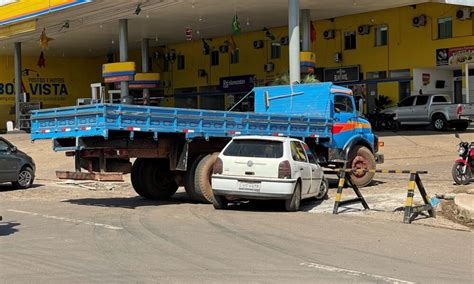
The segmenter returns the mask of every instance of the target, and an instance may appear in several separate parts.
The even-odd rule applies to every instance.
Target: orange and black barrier
[[[370,210],[368,205],[357,186],[352,181],[350,177],[347,173],[367,173],[400,174],[410,174],[410,178],[404,212],[404,218],[403,222],[408,224],[412,222],[418,215],[424,211],[428,212],[429,216],[435,218],[435,211],[430,202],[430,199],[421,181],[420,175],[429,173],[427,171],[405,170],[386,170],[364,169],[337,169],[334,171],[339,173],[339,181],[333,212],[333,214],[338,214],[340,206],[357,203],[361,203],[366,210]],[[342,201],[342,193],[344,186],[346,183],[351,187],[357,196],[358,198]],[[418,188],[424,203],[424,205],[415,206],[413,201],[416,188]]]

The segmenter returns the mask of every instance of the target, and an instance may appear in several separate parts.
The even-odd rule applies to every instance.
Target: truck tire
[[[148,192],[144,186],[143,181],[142,171],[145,160],[141,158],[137,158],[133,164],[131,172],[131,180],[132,186],[136,193],[140,196],[146,198],[151,198],[150,194]]]
[[[193,157],[188,160],[188,166],[184,176],[184,184],[185,190],[188,195],[191,199],[195,201],[200,202],[202,201],[202,196],[198,196],[195,189],[195,174],[197,166],[201,159],[205,157],[205,155],[198,155],[200,156]]]
[[[225,196],[214,195],[213,198],[213,207],[217,210],[224,210],[228,208],[229,201],[227,200]]]
[[[368,169],[372,170],[376,168],[376,163],[374,155],[367,147],[361,146],[355,146],[351,152],[351,153],[348,165],[353,169]],[[365,173],[351,173],[351,178],[355,185],[359,187],[364,187],[370,184],[375,174],[376,173],[372,173],[369,172]]]
[[[469,122],[465,121],[467,122],[461,122],[455,125],[455,130],[458,131],[465,131],[469,126]]]
[[[175,182],[173,174],[169,168],[169,161],[166,159],[147,159],[144,163],[142,169],[142,182],[146,190],[150,197],[148,198],[158,200],[163,199],[167,199],[174,195],[178,189],[178,184]]]
[[[197,195],[201,197],[202,195],[203,202],[208,203],[213,203],[213,195],[211,181],[211,177],[214,164],[216,161],[218,156],[218,152],[213,154],[210,154],[201,159],[198,164],[196,168],[194,177],[195,189]]]
[[[434,116],[433,115],[432,124],[433,126],[436,131],[444,131],[447,127],[447,121],[443,114],[438,114]]]

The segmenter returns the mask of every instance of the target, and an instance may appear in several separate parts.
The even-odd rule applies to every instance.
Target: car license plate
[[[261,183],[257,182],[239,182],[239,189],[241,190],[256,191],[256,192],[260,191],[261,185]]]

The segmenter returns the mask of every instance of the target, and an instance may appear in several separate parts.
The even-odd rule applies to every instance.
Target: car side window
[[[433,99],[433,103],[448,103],[448,99],[444,96],[434,96]]]
[[[429,97],[427,96],[418,96],[416,101],[416,105],[419,106],[426,105],[428,102]]]
[[[309,148],[308,150],[307,148],[306,153],[308,157],[309,163],[316,164],[318,164],[317,160],[313,153]]]
[[[0,151],[7,151],[11,148],[10,147],[5,141],[1,140],[0,141]]]
[[[399,103],[399,106],[404,107],[413,106],[414,101],[416,97],[412,96],[414,97],[409,97],[403,100]]]
[[[353,113],[354,109],[352,100],[348,96],[344,96],[338,95],[334,97],[334,112],[339,113],[343,112],[344,113]]]
[[[291,149],[292,157],[294,161],[305,162],[307,162],[307,160],[304,148],[302,147],[301,143],[294,141],[292,141],[291,144]]]

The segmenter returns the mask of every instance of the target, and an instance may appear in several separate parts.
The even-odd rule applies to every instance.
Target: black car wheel
[[[33,170],[29,167],[24,167],[20,172],[18,176],[18,180],[12,183],[15,188],[20,189],[26,189],[31,187],[34,181],[34,174]]]

